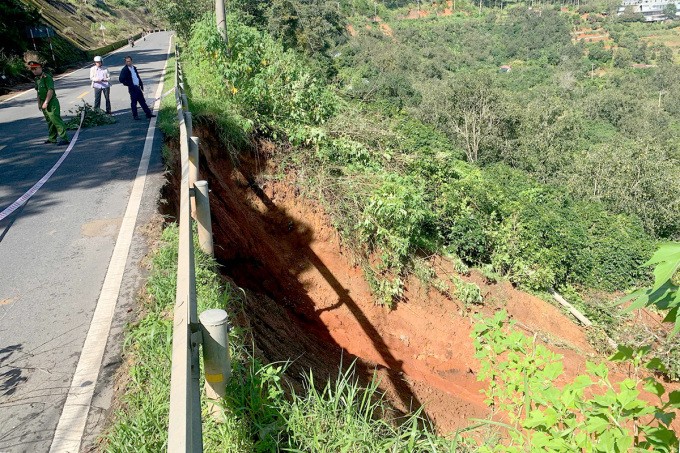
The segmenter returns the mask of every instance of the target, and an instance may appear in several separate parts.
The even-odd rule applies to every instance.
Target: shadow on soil
[[[254,181],[256,177],[266,165],[266,156],[252,152],[240,156],[239,168],[235,168],[209,127],[195,126],[194,133],[201,138],[201,179],[208,180],[211,191],[211,207],[216,258],[222,269],[222,273],[249,292],[246,302],[246,310],[256,346],[268,362],[291,362],[287,374],[299,385],[303,376],[312,369],[318,385],[338,376],[339,367],[348,365],[355,357],[347,353],[336,343],[320,318],[314,302],[300,279],[301,274],[312,267],[316,268],[337,295],[337,302],[332,308],[346,305],[373,343],[387,367],[366,362],[358,358],[357,366],[362,384],[366,384],[373,376],[376,369],[388,378],[404,407],[416,409],[422,406],[403,374],[402,362],[393,356],[387,344],[356,302],[310,246],[314,232],[306,225],[296,221],[274,203]],[[172,174],[175,180],[165,188],[164,198],[168,199],[171,208],[178,205],[176,195],[172,193],[179,185],[177,168]],[[255,206],[253,194],[265,208]],[[424,411],[421,416],[432,421]]]

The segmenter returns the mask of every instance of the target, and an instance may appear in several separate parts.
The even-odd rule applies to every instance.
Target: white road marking
[[[0,102],[7,102],[14,99],[19,97],[33,90],[31,89],[20,92],[11,97],[6,99],[6,100]]]
[[[155,130],[156,119],[154,116],[149,123],[142,156],[129,201],[93,317],[69,391],[65,405],[57,426],[52,444],[50,448],[51,453],[79,452],[85,427],[108,338],[118,296],[139,210],[149,164]],[[163,80],[171,50],[171,39],[166,60],[156,94],[157,98],[163,90]]]

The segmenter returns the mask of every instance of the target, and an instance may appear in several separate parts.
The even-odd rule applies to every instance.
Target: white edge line
[[[79,452],[91,404],[106,346],[127,260],[142,197],[155,133],[156,118],[151,118],[146,137],[143,152],[128,204],[103,285],[67,397],[50,449],[51,453]],[[167,55],[160,82],[157,88],[156,97],[162,93],[164,79],[171,50],[172,37],[171,36]]]

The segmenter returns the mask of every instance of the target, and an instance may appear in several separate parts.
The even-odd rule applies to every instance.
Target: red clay
[[[336,374],[341,360],[345,364],[358,357],[360,368],[368,376],[374,368],[381,379],[381,387],[398,410],[403,411],[425,404],[425,413],[443,433],[467,425],[470,418],[485,417],[488,413],[480,391],[484,387],[476,378],[479,367],[470,336],[472,321],[461,305],[412,278],[407,281],[404,299],[392,310],[376,305],[365,279],[320,206],[302,197],[292,177],[286,182],[255,184],[268,167],[264,154],[241,157],[239,170],[235,169],[230,159],[216,151],[222,149],[206,129],[198,128],[208,166],[202,165],[202,179],[209,179],[217,258],[225,274],[238,285],[248,290],[246,307],[256,346],[267,361],[294,360],[288,374],[294,379],[311,367],[321,380]],[[522,329],[549,339],[549,347],[563,355],[566,374],[571,377],[584,370],[586,357],[595,355],[582,330],[556,308],[505,283],[487,285],[481,276],[474,274],[464,279],[478,283],[484,295],[484,306],[478,311],[489,316],[498,308],[505,307]],[[454,274],[451,264],[441,257],[430,261],[439,276]]]

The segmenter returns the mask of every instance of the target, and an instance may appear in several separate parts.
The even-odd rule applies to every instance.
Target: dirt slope
[[[217,258],[225,275],[247,291],[247,324],[252,328],[255,344],[267,361],[293,361],[288,374],[295,380],[312,368],[316,377],[323,380],[336,375],[341,362],[346,365],[357,357],[365,380],[376,370],[384,390],[397,410],[404,411],[425,404],[425,413],[444,433],[469,424],[468,419],[487,416],[487,410],[480,391],[484,385],[477,381],[478,362],[473,357],[474,352],[470,336],[472,321],[460,304],[412,279],[408,281],[404,300],[392,312],[375,304],[361,271],[353,262],[351,254],[342,247],[337,234],[321,207],[300,196],[294,180],[258,185],[253,183],[262,172],[273,171],[264,154],[242,157],[237,170],[207,128],[197,127],[194,131],[202,138],[201,178],[209,181]],[[535,297],[516,290],[508,282],[488,285],[482,277],[473,273],[467,280],[479,284],[485,298],[481,315],[489,315],[503,306],[528,334],[537,334],[550,348],[563,355],[566,374],[569,378],[584,371],[586,358],[596,356],[582,330],[555,307]],[[450,262],[436,257],[431,263],[440,276],[455,274]]]

